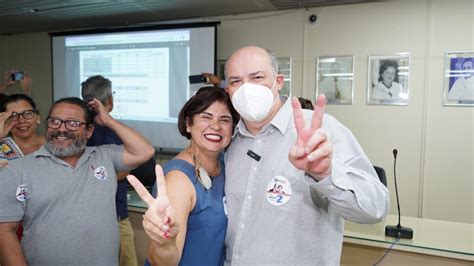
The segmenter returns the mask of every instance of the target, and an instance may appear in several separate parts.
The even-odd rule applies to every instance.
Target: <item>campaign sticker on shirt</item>
[[[268,202],[273,205],[278,206],[282,205],[286,203],[291,199],[292,191],[291,184],[288,180],[288,179],[282,176],[274,176],[268,185],[266,191],[266,197]]]
[[[29,196],[28,194],[28,190],[27,185],[23,184],[17,187],[16,193],[16,197],[18,201],[23,202],[27,200]]]
[[[227,208],[227,202],[226,197],[225,195],[222,199],[223,203],[224,212],[227,217],[228,217]]]
[[[94,174],[95,178],[96,178],[100,180],[106,180],[108,175],[107,176],[107,171],[105,167],[104,166],[100,166],[94,169]]]

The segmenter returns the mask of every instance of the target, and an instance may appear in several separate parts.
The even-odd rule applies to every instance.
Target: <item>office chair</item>
[[[383,168],[377,166],[373,166],[381,182],[387,187],[387,183],[385,171]]]

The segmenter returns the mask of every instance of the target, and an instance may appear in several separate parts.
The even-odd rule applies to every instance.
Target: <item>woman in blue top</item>
[[[227,93],[223,89],[212,87],[204,87],[188,100],[181,110],[178,119],[178,127],[180,134],[190,140],[189,146],[166,164],[164,170],[166,178],[162,179],[161,169],[157,165],[157,182],[154,189],[154,195],[158,185],[158,197],[154,200],[146,190],[133,177],[129,176],[129,181],[135,188],[142,199],[148,204],[149,208],[144,217],[143,223],[145,231],[152,240],[149,249],[148,258],[152,265],[218,265],[222,265],[224,260],[224,242],[227,223],[227,219],[224,208],[224,169],[222,153],[230,143],[233,130],[239,119],[238,114],[233,107]]]

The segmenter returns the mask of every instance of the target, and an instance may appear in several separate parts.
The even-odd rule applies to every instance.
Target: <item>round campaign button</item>
[[[28,188],[27,185],[23,184],[18,186],[16,192],[16,196],[17,200],[22,202],[27,200],[29,196],[28,192]]]
[[[107,178],[107,171],[105,167],[104,166],[100,166],[94,169],[94,174],[95,178],[96,178],[100,180],[106,180]]]
[[[268,202],[273,205],[278,206],[282,205],[286,203],[291,199],[292,191],[291,184],[288,179],[282,176],[274,176],[268,185],[266,189],[266,197]]]

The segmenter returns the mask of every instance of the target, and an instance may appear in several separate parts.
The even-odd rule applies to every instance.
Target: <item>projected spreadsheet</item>
[[[128,120],[157,121],[168,121],[172,120],[176,121],[176,118],[170,117],[169,110],[169,48],[151,48],[129,49],[95,50],[84,50],[79,52],[80,64],[80,76],[82,81],[93,75],[100,74],[112,81],[112,88],[114,100],[114,108],[111,114],[114,118]]]

